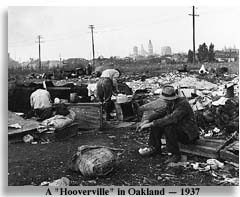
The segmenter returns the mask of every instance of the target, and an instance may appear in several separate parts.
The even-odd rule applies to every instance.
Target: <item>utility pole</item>
[[[61,54],[59,54],[60,62],[59,67],[61,67],[62,57],[61,59]]]
[[[193,9],[192,14],[188,14],[193,17],[193,64],[195,64],[195,56],[196,58],[195,53],[195,16],[199,16],[200,15],[196,15],[195,12],[195,6],[193,6]]]
[[[42,37],[43,36],[39,35],[37,37],[38,40],[35,42],[38,43],[39,47],[39,70],[41,70],[41,45],[40,44],[44,41],[41,41]]]
[[[93,66],[95,63],[95,56],[94,43],[93,33],[94,25],[89,25],[90,30],[91,28],[92,42],[92,46],[93,60]]]

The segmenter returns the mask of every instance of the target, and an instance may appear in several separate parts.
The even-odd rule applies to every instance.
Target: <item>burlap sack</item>
[[[90,146],[84,145],[80,147],[78,147],[77,153],[73,155],[72,161],[71,161],[70,165],[70,169],[74,171],[80,171],[82,175],[87,176],[102,176],[106,175],[111,172],[114,168],[116,164],[116,158],[115,154],[108,148],[106,147],[94,146]]]

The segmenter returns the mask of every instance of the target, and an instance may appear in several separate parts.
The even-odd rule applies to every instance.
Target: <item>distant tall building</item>
[[[153,55],[153,46],[151,40],[149,40],[148,47],[148,55]]]
[[[139,47],[135,46],[133,48],[133,56],[136,56],[134,57],[138,56],[138,48]]]
[[[236,49],[236,47],[231,48],[233,47],[227,47],[229,48],[225,47],[223,51],[226,52],[228,52],[239,53],[239,49]]]
[[[171,47],[169,46],[165,46],[161,48],[161,54],[162,56],[167,55],[172,55]]]
[[[144,48],[142,44],[141,47],[140,55],[142,56],[146,56],[147,54],[147,53]]]

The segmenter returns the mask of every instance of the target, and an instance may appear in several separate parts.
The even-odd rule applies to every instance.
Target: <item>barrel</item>
[[[227,87],[226,96],[224,97],[229,98],[233,98],[234,96],[234,85],[230,85],[232,86]]]
[[[70,103],[76,103],[78,99],[78,94],[76,93],[70,93]]]

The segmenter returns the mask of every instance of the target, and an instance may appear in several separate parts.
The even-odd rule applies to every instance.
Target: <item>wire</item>
[[[13,45],[9,44],[8,43],[8,47],[13,48],[19,47],[30,46],[36,45],[36,43],[29,44],[31,43],[27,44],[22,43],[22,44]]]
[[[185,15],[180,15],[182,16],[176,16],[168,18],[166,18],[159,20],[151,22],[146,22],[142,23],[142,22],[137,24],[135,23],[130,23],[126,25],[120,26],[111,27],[110,29],[105,30],[101,30],[101,29],[96,32],[98,32],[102,33],[107,32],[119,31],[119,30],[121,31],[122,29],[135,28],[137,26],[143,26],[156,25],[167,22],[172,21],[174,20],[172,19],[178,20],[182,19],[180,17]]]
[[[99,26],[98,30],[96,31],[93,32],[95,33],[101,33],[110,32],[121,31],[125,29],[134,28],[137,26],[142,26],[157,25],[163,23],[168,22],[175,19],[175,20],[179,20],[180,18],[180,16],[174,16],[175,17],[165,18],[152,22],[143,22],[145,23],[139,22],[134,22],[124,25],[112,26],[109,28],[106,26]],[[75,32],[73,33],[56,34],[52,34],[51,37],[55,37],[54,39],[46,39],[43,41],[50,42],[51,42],[63,40],[68,40],[76,38],[77,37],[78,39],[80,35],[82,35],[90,33],[91,32]],[[8,43],[9,47],[17,47],[33,45],[35,43],[29,44],[24,44],[32,41],[27,40],[24,40],[22,41],[10,42]],[[56,35],[57,37],[61,37],[60,38],[56,38]],[[101,27],[104,27],[102,30]],[[44,37],[47,38],[47,36]],[[182,15],[181,16],[185,16],[183,15]],[[96,27],[98,27],[97,25]]]
[[[122,31],[122,30],[131,29],[135,28],[139,26],[144,26],[157,25],[168,22],[173,21],[177,21],[188,15],[184,14],[179,15],[171,17],[167,17],[159,19],[155,21],[149,22],[150,21],[143,22],[139,22],[139,20],[134,22],[129,23],[124,25],[118,25],[109,27],[106,25],[96,25],[97,31],[95,29],[94,34]],[[70,40],[78,38],[83,37],[83,35],[89,34],[91,32],[81,32],[75,31],[77,32],[68,32],[61,34],[52,34],[49,36],[44,36],[44,41],[47,42],[52,42],[64,40]],[[33,41],[27,40],[21,40],[23,41],[9,42],[8,45],[10,47],[19,47],[35,45],[36,44],[31,42]],[[201,14],[207,15],[210,14],[216,14],[216,12],[212,12],[211,10],[207,10],[202,12],[197,11]],[[220,14],[223,10],[227,12],[232,10],[229,9],[223,8],[219,10],[216,11]],[[45,39],[49,37],[50,37],[49,39]],[[52,39],[50,38],[55,37]],[[56,38],[56,37],[58,37],[60,38]],[[78,30],[80,29],[75,29]]]

